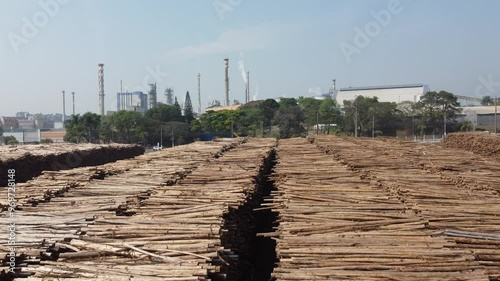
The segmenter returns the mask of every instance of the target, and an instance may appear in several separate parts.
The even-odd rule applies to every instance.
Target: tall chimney
[[[198,108],[198,112],[199,114],[203,113],[200,111],[202,110],[201,107],[201,75],[199,72],[197,77],[198,79],[198,102],[199,106]]]
[[[75,92],[72,92],[72,115],[75,115]]]
[[[225,100],[226,104],[224,105],[228,106],[230,105],[229,96],[229,78],[228,74],[229,64],[229,60],[227,57],[225,60],[224,58],[225,64]]]
[[[65,102],[65,91],[62,91],[63,99],[63,114],[62,118],[63,126],[64,128],[64,124],[66,120]]]
[[[99,97],[99,101],[100,115],[103,116],[105,115],[105,111],[104,96],[105,98],[104,89],[104,64],[100,63],[102,64],[97,65],[99,66],[98,71],[98,79]]]
[[[246,81],[247,79],[246,90],[246,95],[245,97],[246,103],[249,103],[250,101],[250,73],[251,72],[247,71],[247,77]]]

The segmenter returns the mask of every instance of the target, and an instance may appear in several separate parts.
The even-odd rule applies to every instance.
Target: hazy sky
[[[457,94],[474,96],[482,77],[500,82],[500,0],[475,1],[445,0],[373,0],[369,1],[337,0],[73,0],[0,0],[0,115],[8,116],[20,111],[51,113],[61,112],[61,91],[76,92],[76,113],[89,111],[98,112],[97,63],[105,63],[106,110],[115,110],[117,93],[123,80],[124,89],[147,91],[146,84],[157,81],[160,101],[164,101],[164,91],[167,86],[174,87],[176,96],[182,101],[186,91],[190,90],[194,107],[197,111],[197,72],[202,74],[202,107],[214,99],[224,100],[224,58],[230,58],[230,98],[244,101],[244,85],[238,62],[242,60],[246,69],[251,72],[251,95],[257,98],[310,96],[327,91],[336,77],[338,87],[426,83],[433,90],[447,90]],[[493,83],[490,92],[500,91],[499,83]],[[71,102],[68,95],[66,111],[70,113]]]

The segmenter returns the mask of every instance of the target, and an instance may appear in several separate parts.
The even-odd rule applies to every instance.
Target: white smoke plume
[[[260,84],[256,83],[256,89],[255,93],[253,97],[253,101],[256,101],[258,97],[259,93],[259,85]]]
[[[241,58],[238,62],[239,68],[240,71],[244,82],[246,84],[248,83],[247,78],[244,62]]]
[[[317,96],[321,96],[322,92],[320,87],[317,87],[313,88],[309,88],[308,91],[309,95]]]

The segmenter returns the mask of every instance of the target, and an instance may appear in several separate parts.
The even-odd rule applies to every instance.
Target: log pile
[[[442,147],[448,148],[459,149],[469,151],[479,155],[486,156],[492,156],[500,158],[500,137],[493,135],[485,133],[453,133],[446,136],[442,143]]]
[[[202,163],[221,156],[225,152],[235,147],[246,140],[223,140],[209,143],[200,142],[139,156],[130,160],[124,160],[91,169],[87,168],[81,168],[65,171],[47,173],[25,184],[20,184],[16,190],[19,210],[16,214],[17,247],[18,260],[28,263],[37,262],[41,259],[54,260],[58,256],[52,251],[47,251],[48,246],[65,239],[78,238],[82,233],[81,229],[90,223],[99,215],[105,214],[122,215],[130,215],[126,209],[127,202],[139,202],[150,195],[153,190],[164,185],[172,185],[180,179],[184,177]],[[4,258],[8,250],[6,232],[0,232],[0,258]],[[107,177],[94,178],[96,170]],[[4,218],[8,215],[3,213]]]
[[[140,155],[144,153],[144,148],[137,145],[123,145],[119,144],[105,145],[83,144],[78,145],[74,144],[52,144],[48,145],[33,145],[11,146],[0,146],[0,171],[6,171],[10,169],[16,169],[16,181],[19,183],[25,182],[39,175],[44,171],[55,171],[71,169],[79,167],[92,166],[100,165],[118,160],[131,158]],[[0,175],[0,187],[7,186],[7,179],[4,175]]]
[[[484,268],[468,250],[448,247],[450,243],[436,231],[428,228],[429,222],[416,214],[396,198],[387,194],[385,190],[373,184],[371,180],[349,169],[328,155],[322,152],[303,139],[281,140],[278,149],[278,163],[276,167],[276,182],[278,190],[272,202],[273,210],[279,213],[279,235],[277,239],[279,264],[272,275],[278,280],[454,280],[489,280]]]
[[[30,226],[37,237],[50,237],[49,233],[43,231],[49,228],[52,234],[61,231],[51,239],[46,239],[43,254],[38,260],[24,261],[29,265],[20,269],[22,274],[31,275],[28,280],[82,280],[217,280],[238,274],[238,247],[228,248],[246,241],[235,241],[236,237],[222,238],[236,222],[248,218],[246,210],[251,205],[255,191],[255,179],[265,159],[269,156],[274,140],[252,140],[224,153],[214,153],[210,156],[191,153],[191,161],[178,150],[176,157],[185,162],[191,162],[198,158],[201,164],[182,177],[178,176],[181,168],[171,169],[184,165],[173,157],[158,157],[136,168],[100,181],[94,181],[81,189],[73,189],[63,197],[32,208],[47,214],[51,205],[56,224],[41,223],[37,226]],[[65,216],[59,211],[61,207],[72,215]],[[183,179],[172,181],[172,173]],[[92,213],[93,218],[84,218]]]
[[[447,247],[451,249],[461,249],[469,251],[474,254],[474,260],[484,267],[485,272],[494,280],[500,276],[500,244],[498,240],[490,238],[500,235],[500,199],[499,194],[500,178],[498,172],[500,168],[499,163],[491,159],[479,157],[470,153],[457,154],[454,150],[442,149],[434,145],[418,145],[409,141],[387,140],[351,139],[320,137],[315,140],[320,149],[333,155],[339,162],[385,191],[387,195],[398,200],[419,217],[428,222],[429,229],[436,231],[450,243]]]

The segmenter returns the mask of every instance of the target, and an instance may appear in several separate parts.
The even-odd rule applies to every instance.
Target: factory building
[[[148,95],[142,92],[135,92],[131,93],[117,93],[117,111],[123,110],[134,111],[140,112],[144,114],[148,109]]]
[[[500,127],[500,114],[495,114],[495,106],[466,106],[462,108],[462,114],[457,118],[458,122],[462,122],[466,120],[473,123],[475,128],[479,128],[493,132],[495,131],[495,118],[497,119],[496,124]]]
[[[8,130],[3,132],[3,137],[7,137],[10,136],[15,138],[20,144],[39,143],[41,139],[41,130],[37,129],[32,130],[12,129],[13,130]]]
[[[343,107],[344,101],[355,100],[357,96],[372,97],[378,97],[379,102],[390,102],[399,103],[407,101],[418,102],[425,93],[429,92],[429,88],[427,85],[419,84],[409,84],[407,85],[386,86],[364,87],[356,87],[344,88],[339,90],[336,98],[337,104]]]

